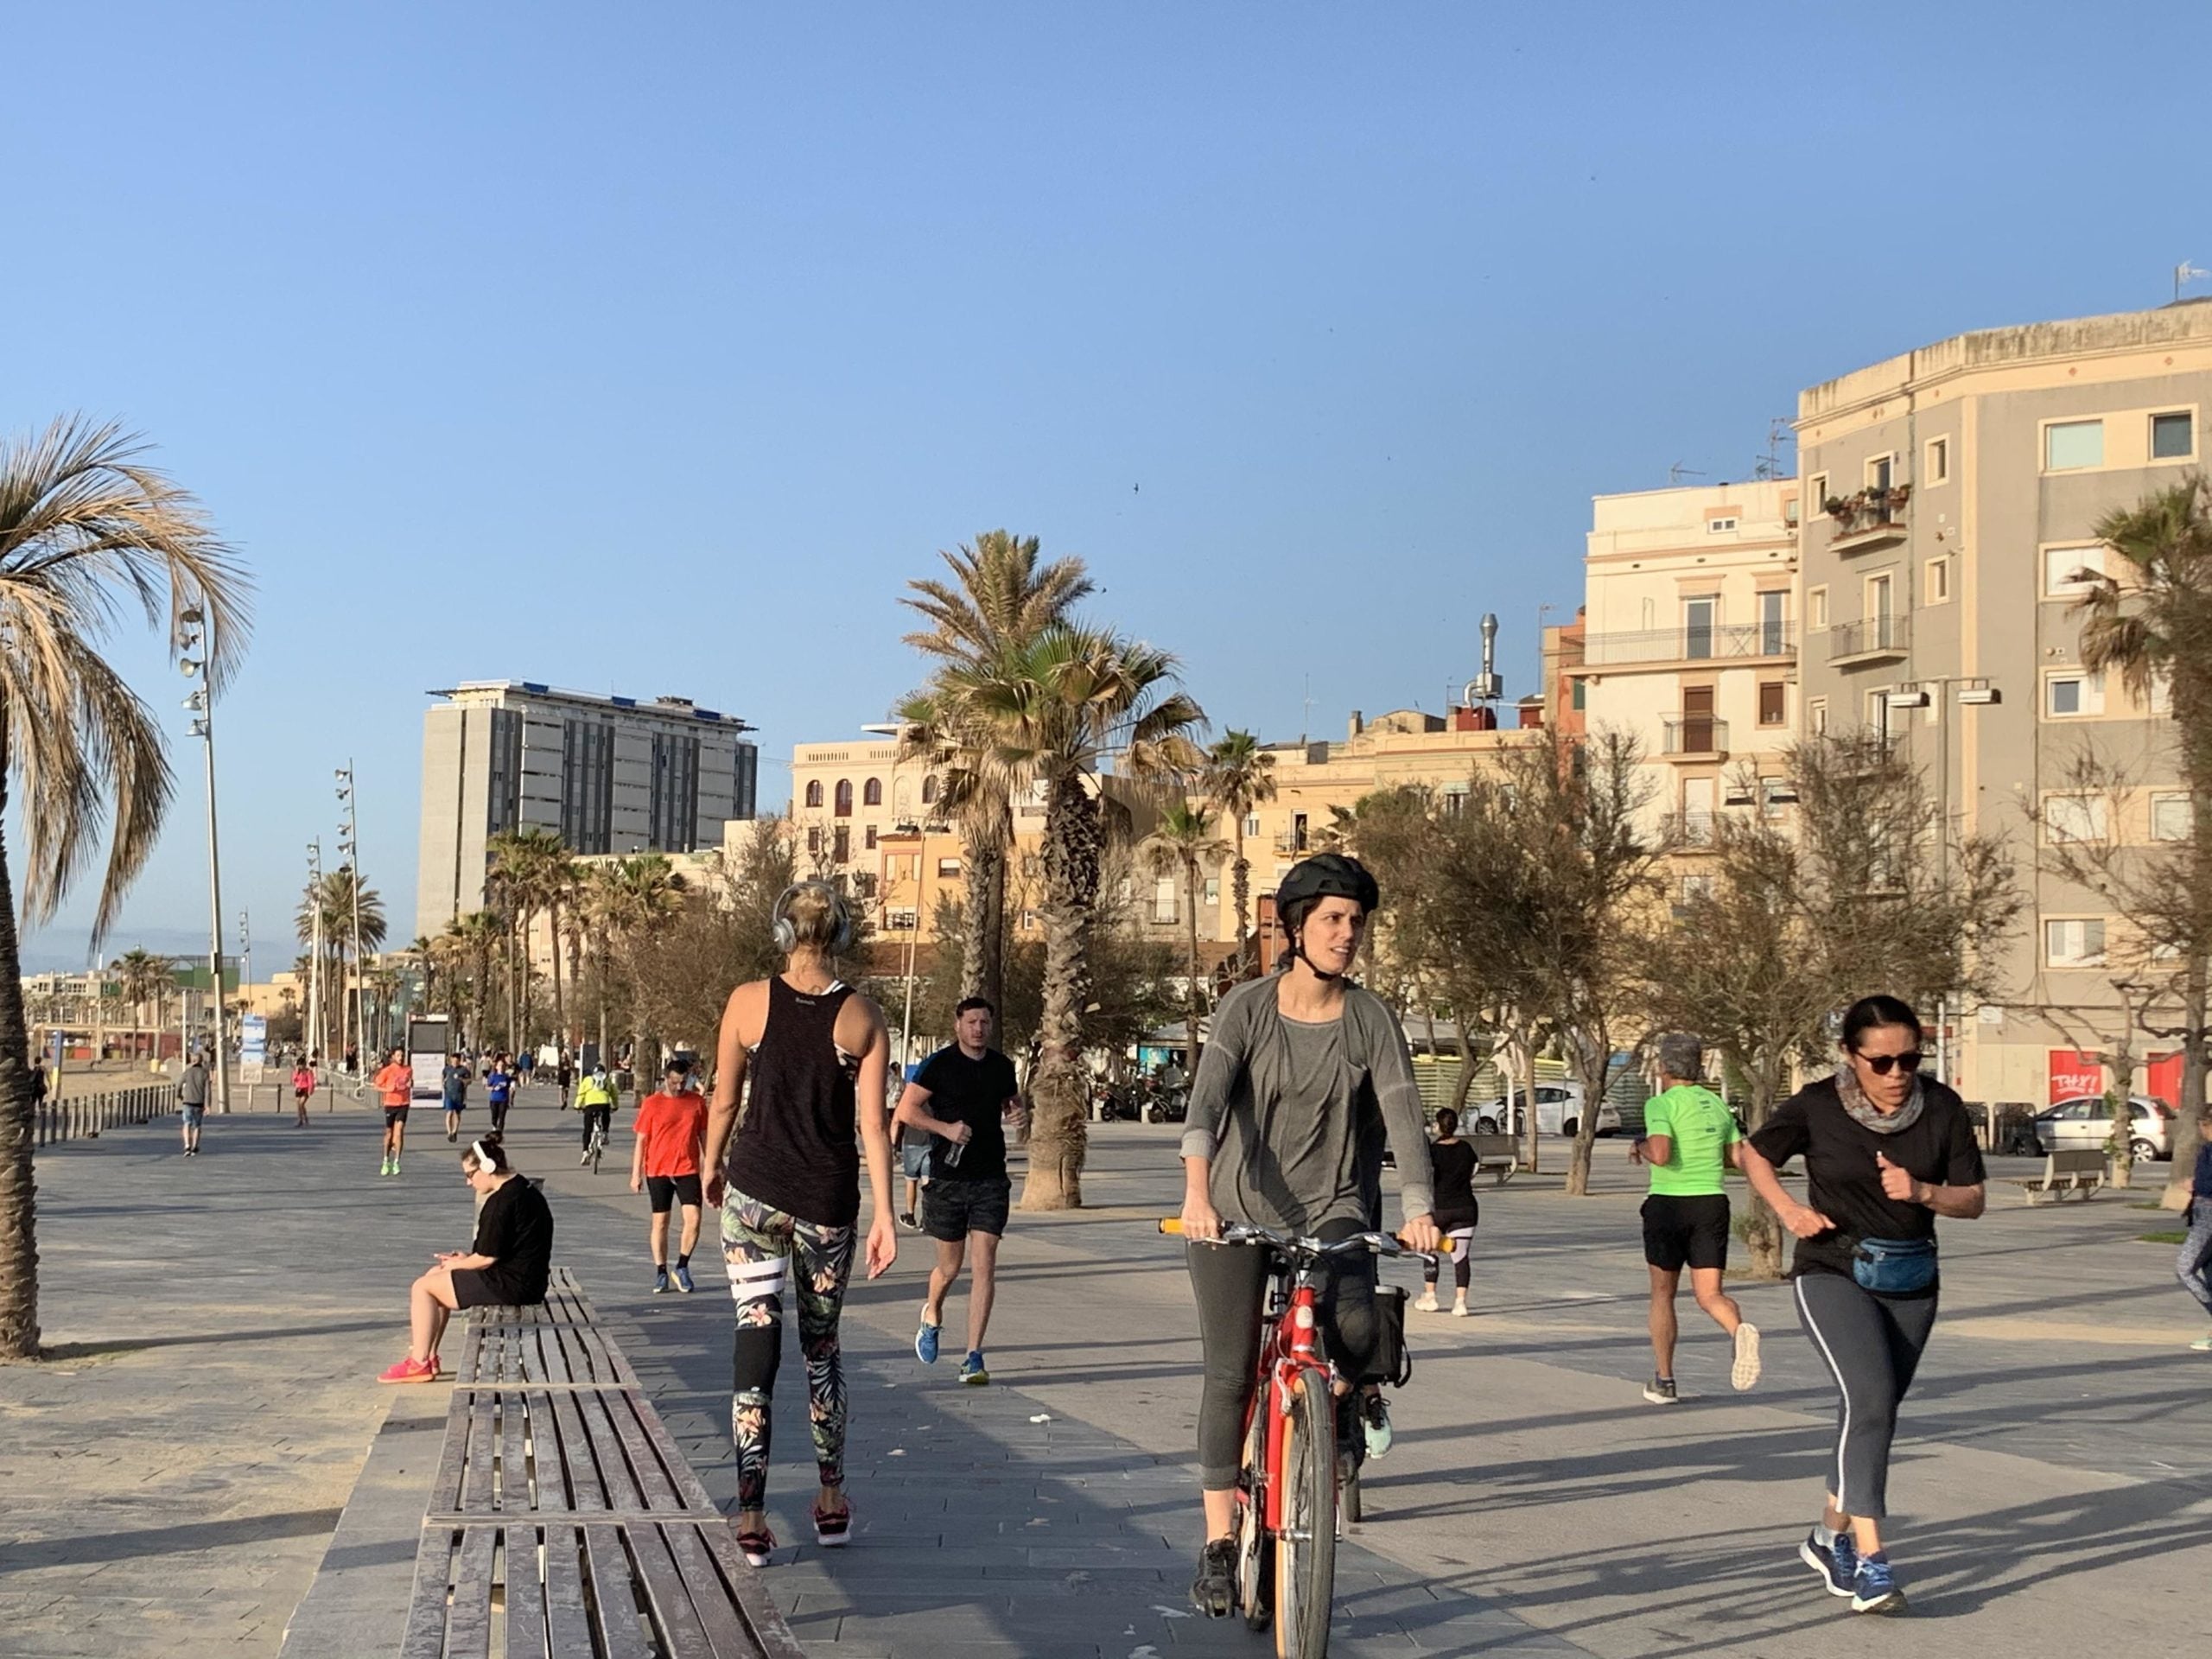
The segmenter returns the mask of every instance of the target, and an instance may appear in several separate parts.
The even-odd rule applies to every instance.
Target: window
[[[1709,517],[1707,523],[1707,533],[1713,534],[1733,532],[1738,527],[1738,518],[1732,515]]]
[[[2047,840],[2053,844],[2101,841],[2108,836],[2109,804],[2107,798],[2101,795],[2056,795],[2047,798],[2044,812],[2044,825]]]
[[[831,855],[834,861],[840,863],[847,861],[850,855],[850,830],[848,825],[839,824],[835,827]]]
[[[925,805],[934,804],[938,798],[938,780],[934,775],[927,775],[923,780],[921,791],[921,802]]]
[[[1791,497],[1785,501],[1783,507],[1783,518],[1785,526],[1795,529],[1800,523],[1800,505],[1798,498]]]
[[[1780,656],[1787,650],[1785,626],[1786,592],[1770,589],[1758,595],[1759,625],[1759,654],[1765,656]]]
[[[1785,808],[1796,801],[1796,794],[1786,777],[1770,776],[1759,779],[1760,809],[1764,817],[1770,819],[1780,817]]]
[[[1948,463],[1949,446],[1948,438],[1939,437],[1929,441],[1925,447],[1923,476],[1925,484],[1931,486],[1948,482],[1949,475]]]
[[[1823,586],[1808,589],[1806,595],[1806,625],[1808,629],[1826,629],[1829,625],[1828,589]]]
[[[1153,902],[1153,918],[1155,923],[1173,923],[1178,918],[1175,877],[1172,874],[1162,874],[1155,878]]]
[[[937,874],[941,878],[958,877],[962,872],[961,860],[957,856],[939,857],[937,866]]]
[[[822,849],[823,841],[823,833],[819,825],[809,828],[807,834],[807,846],[810,855],[819,855]],[[818,794],[818,785],[815,785],[815,790]]]
[[[2091,591],[2094,578],[2104,575],[2106,550],[2102,544],[2093,544],[2052,547],[2044,550],[2044,596],[2069,599]]]
[[[2151,677],[2146,688],[2147,694],[2146,705],[2148,713],[2153,716],[2170,716],[2172,713],[2172,684],[2171,674],[2166,672],[2155,672]]]
[[[866,826],[864,832],[864,846],[867,850],[874,850],[877,848],[879,831],[877,826],[872,823]]]
[[[2185,411],[2154,414],[2151,418],[2151,454],[2153,460],[2189,460],[2195,454],[2193,414]]]
[[[872,807],[881,806],[883,799],[882,781],[875,778],[868,779],[863,786],[862,801],[865,805]]]
[[[1257,836],[1261,832],[1260,818],[1256,813],[1247,814],[1244,819],[1243,833],[1248,836]]]
[[[1709,659],[1714,655],[1714,628],[1717,619],[1718,599],[1708,596],[1687,599],[1683,601],[1684,636],[1684,658],[1693,660]]]
[[[1585,710],[1586,703],[1586,685],[1585,680],[1579,676],[1572,681],[1570,695],[1570,706],[1573,710],[1580,712]]]
[[[1696,874],[1682,876],[1681,882],[1681,895],[1682,902],[1686,904],[1710,897],[1713,887],[1713,877],[1708,874]]]
[[[1783,681],[1760,682],[1758,688],[1758,723],[1764,727],[1783,726],[1786,720],[1786,685]]]
[[[819,779],[810,781],[805,785],[804,800],[806,807],[818,809],[823,804],[823,786]]]
[[[1221,902],[1221,880],[1217,877],[1207,877],[1204,884],[1204,903],[1209,906],[1217,906]]]
[[[2075,670],[2052,674],[2047,680],[2046,715],[2056,718],[2102,715],[2104,705],[2103,674]]]
[[[2076,470],[2102,467],[2104,461],[2103,423],[2101,418],[2083,421],[2052,423],[2044,428],[2044,471]]]
[[[2150,804],[2150,826],[2152,839],[2160,841],[2181,841],[2190,838],[2192,827],[2191,798],[2186,792],[2161,792],[2152,795]]]
[[[1827,730],[1828,706],[1826,698],[1811,699],[1807,705],[1806,720],[1808,732],[1815,735],[1824,735]]]
[[[1808,483],[1808,499],[1812,509],[1824,511],[1829,496],[1827,474],[1822,473],[1812,475]]]
[[[1894,470],[1894,456],[1889,453],[1868,458],[1865,463],[1864,474],[1866,486],[1870,490],[1885,492],[1891,487]]]
[[[854,798],[851,782],[848,779],[839,779],[835,787],[834,810],[836,817],[851,817],[854,807]]]
[[[2045,921],[2046,965],[2056,968],[2079,968],[2102,965],[2106,947],[2106,924],[2101,918]]]
[[[1946,558],[1936,558],[1927,562],[1924,570],[1923,603],[1930,607],[1948,603],[1950,598],[1949,580],[1949,561]]]

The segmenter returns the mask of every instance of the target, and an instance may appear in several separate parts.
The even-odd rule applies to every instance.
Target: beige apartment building
[[[2192,302],[2153,310],[1966,333],[1803,391],[1796,424],[1805,501],[1799,541],[1805,644],[1799,677],[1806,730],[1874,727],[1904,746],[1926,772],[1942,811],[1958,830],[2012,836],[2032,909],[2004,963],[2002,999],[1953,1014],[1953,1078],[1969,1098],[2044,1102],[2105,1086],[2099,1055],[2119,1034],[2120,922],[2088,894],[2038,868],[2037,813],[2066,794],[2078,758],[2088,753],[2128,769],[2138,786],[2120,807],[2114,837],[2142,840],[2187,833],[2188,803],[2176,788],[2171,727],[2163,712],[2081,667],[2076,573],[2104,568],[2094,523],[2202,466],[2202,422],[2212,400],[2212,305]],[[2139,1032],[2135,1048],[2155,1053],[2133,1083],[2174,1100],[2179,1059]],[[2078,799],[2060,808],[2101,823],[2111,804]]]
[[[881,868],[880,848],[883,839],[901,826],[943,825],[937,802],[940,779],[918,759],[900,759],[894,737],[875,734],[838,742],[800,743],[793,749],[791,817],[798,838],[799,868],[809,874],[844,880],[854,891],[871,892]]]
[[[1798,623],[1796,585],[1800,489],[1794,479],[1598,496],[1587,538],[1580,709],[1589,727],[1625,731],[1639,742],[1652,828],[1667,820],[1691,849],[1710,840],[1716,814],[1726,804],[1749,805],[1778,818],[1789,804],[1779,764],[1796,721]],[[1684,861],[1680,880],[1697,880],[1693,857]]]

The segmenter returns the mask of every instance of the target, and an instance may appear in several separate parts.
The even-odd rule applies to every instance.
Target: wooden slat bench
[[[2069,1192],[2085,1200],[2102,1186],[2107,1179],[2107,1160],[2105,1153],[2094,1148],[2057,1150],[2047,1154],[2041,1176],[2013,1179],[2023,1188],[2025,1201],[2031,1205],[2048,1196],[2054,1203]]]
[[[459,1331],[461,1346],[441,1459],[423,1523],[403,1659],[799,1659],[800,1647],[736,1549],[734,1530],[707,1494],[571,1276],[559,1268],[543,1306],[474,1310]]]
[[[1493,1173],[1497,1184],[1502,1185],[1518,1170],[1519,1150],[1516,1137],[1507,1135],[1477,1135],[1466,1137],[1475,1154],[1477,1173]]]

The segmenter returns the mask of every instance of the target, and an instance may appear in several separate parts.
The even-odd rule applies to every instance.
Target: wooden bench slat
[[[582,1540],[581,1531],[572,1524],[564,1522],[544,1529],[546,1618],[550,1659],[595,1659],[595,1649],[586,1610],[582,1562]]]
[[[562,1506],[575,1511],[604,1510],[609,1507],[607,1495],[594,1457],[592,1447],[575,1403],[578,1395],[557,1392],[549,1395],[559,1465],[566,1480]]]
[[[509,1395],[500,1396],[501,1427],[498,1509],[503,1515],[531,1514],[537,1507],[526,1445],[529,1410],[526,1395]]]
[[[468,1441],[468,1425],[473,1396],[467,1391],[457,1387],[450,1397],[445,1433],[442,1443],[439,1462],[433,1481],[431,1508],[452,1510],[460,1510]]]
[[[614,1421],[618,1414],[627,1415],[626,1405],[617,1406],[621,1398],[600,1392],[571,1395],[591,1441],[605,1489],[607,1509],[648,1510],[653,1505]]]
[[[418,1543],[417,1560],[408,1621],[401,1650],[402,1659],[442,1659],[448,1611],[448,1591],[454,1535],[451,1528],[425,1528]]]
[[[494,1461],[499,1442],[497,1413],[499,1396],[486,1391],[468,1394],[469,1409],[467,1427],[468,1446],[459,1510],[468,1514],[491,1516],[498,1512],[493,1498]]]
[[[770,1659],[804,1659],[801,1650],[772,1607],[765,1622],[760,1616],[762,1596],[759,1576],[736,1553],[729,1522],[718,1516],[711,1521],[667,1522],[660,1528],[719,1659],[748,1659],[764,1654]],[[728,1544],[728,1567],[718,1559],[707,1541],[717,1535]]]
[[[724,1519],[665,1528],[671,1533],[680,1531],[690,1535],[704,1552],[725,1592],[741,1610],[761,1653],[772,1659],[805,1659],[803,1650],[767,1594],[760,1573],[746,1563],[736,1545],[734,1523]],[[702,1585],[708,1580],[700,1577],[693,1581]]]
[[[544,1597],[540,1580],[538,1532],[534,1525],[508,1525],[502,1529],[502,1577],[505,1592],[504,1659],[546,1659],[548,1646]]]
[[[499,1538],[496,1527],[487,1525],[466,1528],[454,1566],[452,1604],[446,1627],[447,1659],[489,1659],[490,1619],[494,1548]]]
[[[680,1571],[657,1526],[641,1524],[625,1530],[635,1560],[639,1586],[643,1589],[658,1635],[671,1659],[716,1659],[713,1647]]]
[[[637,1617],[632,1571],[620,1529],[611,1526],[587,1526],[582,1529],[594,1592],[592,1605],[597,1615],[596,1626],[609,1659],[656,1659]]]
[[[638,1487],[641,1508],[683,1508],[684,1502],[651,1434],[640,1427],[639,1402],[635,1395],[609,1393],[595,1396],[604,1403],[608,1417],[621,1444],[630,1475]]]

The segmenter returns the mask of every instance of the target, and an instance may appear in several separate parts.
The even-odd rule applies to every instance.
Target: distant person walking
[[[188,1053],[178,1079],[177,1096],[181,1128],[183,1155],[188,1158],[199,1155],[201,1129],[208,1098],[209,1072],[200,1052],[195,1050]]]
[[[1798,1553],[1856,1612],[1893,1614],[1907,1610],[1880,1535],[1897,1416],[1934,1327],[1940,1287],[1936,1216],[1973,1220],[1985,1209],[1984,1166],[1969,1116],[1956,1093],[1919,1073],[1924,1036],[1915,1010],[1896,997],[1866,997],[1845,1013],[1836,1072],[1794,1095],[1745,1143],[1741,1162],[1748,1181],[1797,1240],[1791,1268],[1800,1320],[1837,1382],[1841,1397],[1837,1445],[1823,1513]],[[1804,1158],[1808,1198],[1801,1204],[1782,1186],[1776,1170],[1794,1155]]]
[[[672,1281],[674,1289],[686,1294],[696,1289],[688,1264],[697,1241],[702,1211],[702,1169],[708,1116],[706,1100],[690,1086],[689,1061],[672,1057],[664,1066],[663,1088],[641,1102],[633,1122],[634,1145],[631,1190],[648,1192],[651,1207],[648,1238],[655,1271],[654,1294],[671,1288],[666,1237],[671,1208],[680,1208],[681,1233]]]
[[[966,1355],[957,1377],[965,1385],[988,1383],[983,1348],[995,1299],[996,1254],[1010,1214],[1010,1180],[1007,1162],[1005,1119],[1022,1114],[1018,1082],[1011,1059],[990,1046],[995,1010],[988,1000],[970,996],[955,1008],[955,1044],[929,1057],[904,1090],[896,1114],[902,1125],[929,1135],[930,1179],[921,1196],[921,1226],[936,1243],[936,1255],[915,1340],[916,1356],[927,1364],[936,1363],[945,1300],[967,1261],[971,1266]]]
[[[467,1103],[467,1092],[471,1074],[461,1054],[449,1053],[442,1071],[441,1089],[448,1141],[452,1142],[458,1141],[464,1112]]]
[[[556,1071],[556,1081],[559,1092],[561,1109],[564,1110],[569,1107],[572,1091],[576,1078],[576,1068],[572,1053],[564,1048],[561,1052]]]
[[[515,1084],[514,1077],[505,1053],[494,1054],[485,1077],[491,1128],[495,1134],[503,1134]]]
[[[316,1087],[315,1074],[306,1058],[296,1062],[291,1077],[291,1084],[295,1099],[297,1127],[308,1127],[309,1103]]]
[[[442,1371],[437,1348],[452,1311],[475,1306],[530,1306],[543,1303],[548,1285],[554,1226],[550,1207],[539,1188],[517,1174],[503,1146],[487,1137],[472,1143],[461,1160],[465,1178],[480,1199],[474,1244],[471,1252],[442,1252],[410,1287],[410,1342],[407,1356],[379,1375],[379,1382],[397,1384],[433,1382]]]
[[[395,1046],[390,1052],[386,1064],[377,1073],[373,1081],[384,1110],[384,1161],[379,1173],[385,1176],[399,1175],[407,1120],[412,1099],[413,1076],[402,1049]]]
[[[1478,1162],[1472,1147],[1459,1138],[1459,1117],[1456,1109],[1446,1106],[1436,1113],[1437,1136],[1430,1148],[1435,1223],[1451,1252],[1454,1284],[1453,1317],[1467,1317],[1471,1265],[1471,1241],[1478,1224],[1479,1208],[1472,1186]],[[1439,1312],[1437,1292],[1441,1264],[1434,1254],[1421,1256],[1424,1291],[1414,1306],[1421,1312]]]
[[[738,1461],[738,1546],[750,1565],[766,1567],[776,1545],[765,1514],[774,1384],[780,1360],[785,1290],[794,1294],[820,1489],[811,1514],[818,1545],[843,1546],[851,1535],[851,1508],[842,1487],[849,1402],[842,1363],[840,1320],[855,1248],[863,1147],[874,1206],[865,1255],[871,1279],[892,1267],[897,1254],[885,1108],[888,1046],[885,1020],[876,1004],[836,977],[835,959],[851,946],[855,921],[844,897],[827,883],[810,880],[785,890],[773,908],[774,937],[788,960],[779,976],[737,986],[728,1000],[719,1032],[715,1083],[706,1141],[707,1203],[721,1205],[722,1250],[736,1306],[732,1428]],[[750,1072],[750,1092],[741,1123],[737,1107]]]
[[[2212,1313],[2212,1118],[2198,1115],[2201,1141],[2196,1151],[2186,1221],[2187,1231],[2176,1261],[2176,1272],[2181,1284],[2208,1313]],[[2212,1351],[2212,1332],[2193,1340],[2190,1347],[2196,1351]]]
[[[1705,1060],[1700,1042],[1694,1034],[1676,1033],[1662,1037],[1658,1045],[1659,1093],[1644,1105],[1645,1135],[1630,1147],[1630,1159],[1649,1168],[1649,1194],[1641,1211],[1649,1286],[1649,1331],[1655,1358],[1655,1374],[1643,1396],[1653,1404],[1675,1404],[1678,1396],[1673,1363],[1679,1332],[1675,1308],[1682,1269],[1688,1266],[1696,1303],[1733,1341],[1731,1385],[1739,1392],[1753,1387],[1761,1373],[1760,1334],[1722,1288],[1732,1224],[1725,1185],[1726,1167],[1740,1166],[1741,1133],[1726,1103],[1700,1083]]]

